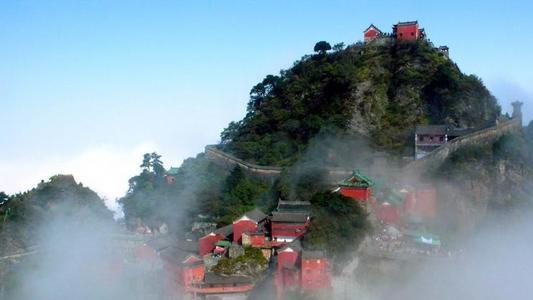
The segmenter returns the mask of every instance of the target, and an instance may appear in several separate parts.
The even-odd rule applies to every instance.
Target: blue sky
[[[162,154],[167,166],[180,164],[183,159],[202,151],[204,145],[217,142],[220,132],[230,121],[242,118],[251,87],[265,76],[290,67],[293,61],[310,52],[317,41],[353,43],[361,39],[363,31],[371,22],[387,32],[397,21],[418,20],[436,45],[447,44],[451,55],[465,73],[473,73],[481,77],[507,111],[511,100],[519,99],[525,102],[526,119],[533,119],[533,59],[530,53],[533,42],[528,36],[533,26],[530,16],[533,6],[529,1],[405,1],[241,1],[87,1],[13,1],[0,1],[0,134],[2,141],[0,151],[0,190],[14,192],[26,189],[55,173],[71,173],[109,199],[122,195],[127,186],[127,178],[136,173],[143,151],[156,151]]]

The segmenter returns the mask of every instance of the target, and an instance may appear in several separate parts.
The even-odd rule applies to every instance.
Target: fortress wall
[[[275,177],[281,175],[282,167],[266,166],[261,166],[254,164],[249,163],[234,156],[230,154],[224,152],[218,149],[212,145],[207,145],[205,149],[206,158],[221,166],[229,169],[238,166],[249,172],[262,177]]]
[[[519,131],[523,127],[520,118],[514,118],[500,123],[495,126],[478,131],[455,139],[448,143],[441,146],[423,158],[412,162],[406,166],[409,171],[421,172],[430,169],[438,168],[448,157],[459,149],[470,146],[488,144],[492,143],[505,134]]]
[[[520,118],[513,118],[513,119],[499,123],[495,126],[480,130],[470,134],[457,138],[435,150],[422,159],[416,160],[405,166],[406,172],[412,172],[412,174],[420,174],[424,171],[438,167],[452,154],[459,149],[469,146],[492,143],[505,134],[519,131],[522,127],[522,123]],[[228,169],[239,166],[253,175],[268,178],[274,178],[280,175],[283,168],[272,166],[262,166],[246,162],[230,154],[217,149],[215,145],[207,145],[205,149],[206,158],[223,167]],[[327,171],[332,178],[342,178],[351,174],[352,170],[330,169]]]

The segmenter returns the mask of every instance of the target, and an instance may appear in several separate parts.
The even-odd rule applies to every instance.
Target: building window
[[[415,35],[414,32],[411,32],[411,36],[414,36]]]

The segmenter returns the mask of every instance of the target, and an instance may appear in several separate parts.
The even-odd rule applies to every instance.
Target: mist
[[[145,268],[136,262],[130,250],[116,238],[121,232],[116,224],[111,221],[82,214],[69,214],[69,208],[60,206],[53,209],[58,213],[55,217],[40,224],[35,234],[34,254],[26,256],[22,262],[16,266],[12,285],[8,287],[5,299],[21,300],[34,299],[42,300],[63,299],[79,299],[84,300],[107,299],[149,299],[148,295],[154,295],[160,292],[162,287],[157,285],[157,281],[147,281],[157,270],[153,268]]]

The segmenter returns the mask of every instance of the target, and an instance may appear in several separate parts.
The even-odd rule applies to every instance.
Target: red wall
[[[396,33],[396,39],[401,41],[404,40],[417,40],[420,36],[419,30],[419,26],[416,24],[412,24],[414,25],[403,25],[397,26]]]
[[[182,275],[183,283],[184,287],[189,287],[193,283],[195,283],[203,281],[205,273],[205,268],[203,264],[196,264],[198,265],[188,266],[184,266],[183,268]]]
[[[376,38],[379,34],[380,33],[376,30],[372,28],[370,29],[364,33],[364,41],[367,42],[372,40]]]
[[[175,176],[171,175],[165,175],[165,180],[167,184],[172,184],[174,183],[176,179]]]
[[[415,191],[410,192],[407,196],[406,200],[404,204],[404,208],[405,212],[415,215],[430,218],[436,217],[437,205],[437,194],[434,188],[429,187],[427,188],[420,188]]]
[[[253,232],[257,230],[257,225],[258,224],[253,221],[249,220],[241,220],[233,223],[233,238],[234,242],[241,242],[242,238],[242,233],[247,232]]]
[[[371,190],[369,189],[364,188],[348,187],[341,187],[340,192],[342,195],[353,199],[359,201],[364,201],[368,200],[371,195]]]
[[[297,251],[282,251],[278,252],[278,271],[281,271],[282,267],[285,266],[293,266],[295,265],[297,261],[299,256],[299,252]]]
[[[272,233],[272,237],[273,239],[277,237],[297,237],[304,234],[307,230],[307,224],[297,223],[286,223],[272,222],[271,229]]]
[[[251,245],[254,246],[264,246],[265,244],[265,238],[264,234],[262,235],[251,235],[250,239],[251,241]]]
[[[400,220],[400,209],[398,206],[390,204],[386,205],[385,204],[381,204],[378,208],[376,212],[376,215],[378,219],[386,223],[395,224],[399,222]]]
[[[282,268],[285,267],[292,267],[296,265],[299,257],[299,251],[280,251],[277,256],[278,260],[277,268],[278,269],[275,275],[275,281],[278,299],[283,299],[282,295],[285,288],[286,287],[298,286],[300,284],[299,271],[298,269],[294,269]]]
[[[209,234],[199,239],[199,252],[200,256],[203,256],[207,254],[212,252],[215,247],[216,242],[217,242],[224,239],[225,237],[221,235]]]
[[[324,258],[319,259],[302,259],[301,274],[301,285],[303,290],[311,291],[319,289],[330,288],[331,286],[331,275],[329,269],[329,262]]]
[[[137,246],[135,249],[135,255],[137,259],[149,260],[153,260],[154,259],[157,257],[157,254],[154,249],[145,244],[144,244]]]

